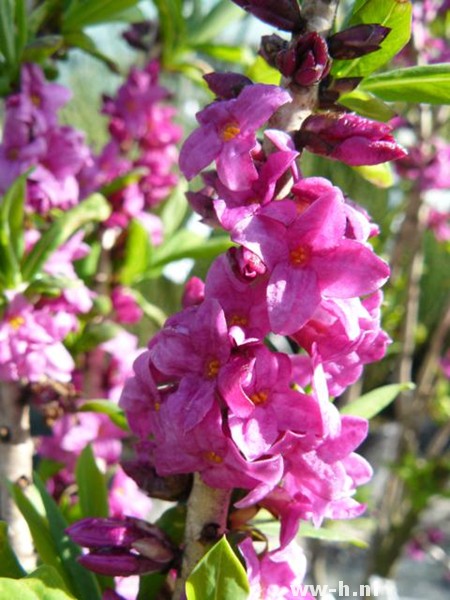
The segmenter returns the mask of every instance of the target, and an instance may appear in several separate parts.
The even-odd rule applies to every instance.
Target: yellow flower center
[[[229,326],[245,326],[249,323],[247,317],[234,314],[236,315],[232,315],[229,319]]]
[[[42,101],[41,97],[36,94],[32,94],[30,98],[33,105],[37,107],[40,107],[42,103]]]
[[[212,379],[216,377],[219,371],[220,367],[220,362],[219,360],[214,358],[209,361],[206,366],[205,374],[208,379]]]
[[[233,139],[240,133],[240,129],[237,123],[233,122],[230,122],[223,127],[220,133],[220,136],[223,141],[227,142]]]
[[[293,265],[301,267],[305,265],[309,260],[310,256],[310,249],[306,246],[300,245],[290,251],[290,260]]]
[[[205,459],[216,464],[219,464],[223,462],[223,458],[217,454],[213,451],[207,451],[203,454]]]
[[[11,326],[14,330],[18,330],[25,322],[24,318],[20,316],[12,316],[14,317],[10,317],[8,321]]]
[[[255,405],[257,406],[265,404],[267,402],[269,395],[267,391],[262,390],[255,393],[251,395],[250,394],[250,398]]]

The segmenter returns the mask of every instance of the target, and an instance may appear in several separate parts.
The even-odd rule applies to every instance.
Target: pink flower
[[[303,552],[296,542],[292,542],[284,547],[257,555],[250,539],[248,538],[239,544],[239,549],[245,560],[246,564],[250,587],[250,594],[248,600],[292,600],[299,597],[313,600],[311,594],[303,593],[300,597],[301,586],[306,570],[306,558]]]
[[[346,218],[342,193],[336,188],[324,193],[299,215],[296,205],[290,201],[281,201],[273,203],[256,215],[238,224],[233,234],[233,239],[258,255],[271,272],[267,288],[267,300],[270,323],[273,331],[280,334],[291,334],[300,328],[313,314],[323,297],[350,298],[373,292],[387,280],[389,270],[387,264],[377,257],[369,247],[354,240],[345,239]]]
[[[258,147],[255,131],[282,105],[292,100],[288,92],[276,86],[256,84],[249,86],[245,86],[237,98],[213,103],[197,114],[197,119],[200,125],[185,141],[180,154],[180,167],[187,178],[191,179],[212,162],[216,161],[218,174],[223,184],[232,190],[247,189],[258,175],[250,153]]]
[[[57,318],[46,308],[36,309],[22,296],[16,295],[9,304],[0,323],[0,379],[8,381],[17,381],[21,379],[34,382],[44,380],[48,378],[58,381],[67,382],[71,380],[71,373],[75,366],[72,358],[61,342],[72,328],[73,323],[72,319],[65,319],[63,312]]]

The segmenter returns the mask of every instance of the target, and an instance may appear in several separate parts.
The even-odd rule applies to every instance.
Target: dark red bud
[[[325,40],[315,32],[311,32],[299,37],[294,45],[280,51],[276,57],[275,62],[277,67],[285,77],[290,77],[296,83],[301,86],[307,87],[318,83],[328,74],[331,65]]]
[[[261,45],[259,50],[259,54],[265,59],[267,63],[273,67],[278,68],[277,63],[277,58],[280,53],[284,51],[288,48],[288,42],[276,34],[262,36],[261,41]]]
[[[252,85],[253,82],[247,77],[241,74],[230,72],[213,72],[203,76],[210,90],[220,99],[229,99],[236,98],[245,86]]]
[[[328,47],[330,55],[336,59],[352,59],[360,57],[380,49],[380,44],[388,35],[391,29],[378,24],[361,24],[349,28],[341,32],[335,34],[328,39]]]
[[[154,21],[146,20],[139,22],[133,23],[122,35],[126,42],[132,47],[139,50],[148,51],[154,46],[158,32],[158,24]]]
[[[186,499],[189,495],[192,484],[192,475],[188,474],[182,474],[163,477],[157,475],[153,466],[149,463],[137,459],[122,462],[121,464],[126,474],[132,478],[142,490],[144,490],[149,496],[169,501],[182,500]]]
[[[299,5],[297,0],[233,0],[233,2],[262,21],[285,31],[300,31],[304,26],[304,22],[301,16]]]

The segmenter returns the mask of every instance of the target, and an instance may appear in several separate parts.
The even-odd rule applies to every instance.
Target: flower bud
[[[361,24],[349,28],[333,35],[328,40],[328,47],[330,55],[335,59],[352,59],[360,57],[380,49],[380,44],[388,35],[391,29],[378,24]]]
[[[401,158],[406,155],[406,151],[398,144],[390,133],[392,129],[388,124],[370,120],[352,113],[344,114],[325,113],[308,117],[304,122],[301,129],[295,134],[294,139],[297,149],[305,148],[311,152],[341,161],[351,166],[373,165]]]
[[[263,261],[255,254],[249,250],[243,247],[236,248],[235,247],[228,249],[227,256],[232,269],[237,278],[244,282],[248,282],[260,275],[263,275],[267,270],[267,268]]]
[[[233,2],[262,21],[285,31],[297,31],[301,30],[304,24],[297,0],[233,0]]]
[[[161,564],[155,562],[145,557],[122,550],[112,549],[102,549],[82,556],[77,559],[84,567],[98,574],[109,576],[124,576],[141,575],[159,571],[161,570]]]
[[[66,529],[67,532],[74,542],[82,546],[91,548],[119,547],[123,548],[130,547],[132,543],[139,539],[151,536],[156,538],[160,538],[164,535],[159,528],[140,519],[129,517],[124,519],[100,518],[86,518],[76,522]]]
[[[212,72],[203,76],[209,88],[218,98],[227,100],[237,97],[244,87],[253,83],[249,78],[239,73],[227,72]]]
[[[327,45],[323,38],[315,32],[311,32],[299,37],[295,45],[279,52],[276,58],[276,64],[281,73],[286,77],[290,77],[296,84],[306,87],[316,84],[324,78],[329,72],[331,65],[328,53]]]
[[[149,496],[169,501],[182,500],[186,499],[189,495],[192,484],[192,474],[184,474],[172,475],[164,477],[158,476],[153,466],[149,463],[137,459],[122,462],[122,466],[127,475],[133,479],[141,489],[148,493]]]
[[[186,282],[182,298],[182,304],[183,308],[190,306],[194,306],[200,304],[204,299],[204,283],[199,277],[192,277]]]
[[[269,65],[275,68],[278,68],[277,63],[277,57],[280,52],[288,49],[288,42],[276,34],[269,35],[265,35],[261,37],[261,45],[259,50],[259,54],[264,58]]]

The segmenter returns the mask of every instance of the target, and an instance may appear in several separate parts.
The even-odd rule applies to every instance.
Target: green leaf
[[[75,474],[78,488],[78,492],[82,515],[84,517],[108,517],[109,512],[108,507],[108,496],[106,482],[104,475],[97,466],[91,445],[89,443],[81,453],[76,463]]]
[[[101,600],[101,595],[100,588],[96,579],[93,574],[81,566],[76,560],[81,554],[79,547],[71,541],[65,531],[68,525],[55,502],[47,491],[37,475],[35,477],[35,484],[41,496],[45,509],[52,538],[58,550],[59,555],[70,580],[71,584],[70,588],[74,590],[77,600]]]
[[[361,115],[368,118],[380,121],[388,121],[396,115],[395,111],[388,105],[368,92],[366,92],[359,88],[357,88],[349,94],[344,95],[339,98],[339,103]]]
[[[107,197],[107,196],[121,190],[126,187],[134,183],[136,183],[144,176],[148,173],[148,169],[142,167],[131,170],[125,174],[115,178],[109,183],[105,185],[100,189],[100,193]]]
[[[19,264],[23,254],[24,248],[23,222],[25,193],[26,187],[26,179],[29,172],[20,175],[6,192],[0,204],[0,260],[1,270],[5,277],[6,281],[12,284],[16,284],[20,282],[20,271]]]
[[[250,65],[254,55],[247,47],[226,45],[210,44],[202,44],[194,46],[194,47],[197,52],[205,54],[214,59],[226,62],[237,63],[241,65]]]
[[[165,239],[170,237],[181,225],[188,209],[188,204],[185,194],[187,190],[187,183],[183,180],[181,180],[164,203],[160,215],[163,225]]]
[[[167,318],[167,314],[158,306],[150,302],[146,299],[142,293],[137,290],[132,290],[133,295],[138,304],[143,311],[146,317],[148,318],[160,328],[162,327]]]
[[[15,28],[13,6],[13,0],[2,0],[0,3],[0,51],[4,57],[6,63],[12,66],[16,64],[15,40],[14,31],[15,33]]]
[[[195,259],[204,258],[214,258],[215,256],[224,252],[233,245],[230,241],[228,236],[219,236],[206,239],[202,236],[187,230],[180,230],[163,244],[157,247],[154,251],[151,268],[162,266],[171,262],[185,258],[191,258]]]
[[[24,47],[21,58],[23,62],[30,62],[41,63],[51,56],[63,46],[64,38],[59,35],[46,35],[33,40]]]
[[[124,256],[123,262],[118,274],[119,282],[125,285],[131,285],[134,281],[138,280],[142,273],[147,270],[151,260],[153,250],[150,241],[148,232],[138,219],[132,219],[127,229],[127,233]]]
[[[15,554],[10,545],[7,532],[7,524],[0,520],[0,577],[7,577],[17,579],[23,577],[26,573],[21,566]]]
[[[398,69],[378,75],[374,75],[362,81],[361,88],[387,101],[397,101],[413,103],[450,104],[450,63],[440,63],[431,65]]]
[[[67,46],[79,48],[91,56],[101,61],[113,72],[119,74],[120,70],[116,62],[100,51],[92,38],[82,31],[72,31],[64,34],[64,42]]]
[[[414,389],[414,384],[410,383],[404,383],[402,384],[392,384],[380,387],[362,396],[356,400],[346,405],[340,410],[341,414],[346,414],[370,419],[375,416],[395,400],[398,394],[405,391]]]
[[[380,188],[388,188],[392,186],[394,182],[393,168],[391,163],[381,163],[377,165],[367,165],[356,167],[352,167],[352,169],[365,179],[374,185]]]
[[[30,574],[20,580],[16,580],[0,578],[0,597],[7,599],[17,598],[17,600],[72,600],[75,598],[66,589],[63,581],[57,571],[52,566],[44,565],[38,568]]]
[[[358,532],[355,527],[351,527],[351,521],[332,521],[319,528],[314,527],[312,524],[304,522],[301,523],[298,534],[299,538],[305,538],[316,539],[328,542],[347,543],[360,548],[368,548],[368,543]],[[355,523],[357,526],[362,519],[358,519]]]
[[[192,22],[188,22],[189,39],[193,45],[203,44],[216,39],[224,30],[228,25],[243,18],[245,14],[239,7],[229,2],[229,0],[219,0],[212,10],[209,10],[204,18],[199,21],[196,19]]]
[[[78,229],[93,222],[103,221],[108,218],[111,211],[110,207],[105,198],[99,194],[93,194],[72,209],[64,213],[55,220],[50,227],[42,236],[25,259],[23,263],[22,270],[23,279],[30,282],[43,266],[52,253],[71,237]]]
[[[75,354],[83,352],[87,352],[95,348],[100,344],[105,342],[113,338],[123,330],[119,325],[110,321],[103,321],[101,322],[89,322],[73,344],[71,348],[72,353]]]
[[[205,555],[196,566],[186,582],[186,592],[187,600],[247,600],[250,589],[245,569],[233,551],[224,535]]]
[[[53,540],[48,524],[45,519],[37,510],[33,502],[26,496],[24,492],[19,486],[10,484],[8,488],[18,508],[28,524],[36,551],[42,562],[55,568],[64,580],[69,590],[71,586],[70,580],[64,568],[55,543]]]
[[[72,278],[59,277],[43,274],[39,274],[25,290],[25,294],[29,297],[38,294],[53,297],[60,297],[62,290],[73,289],[84,284],[79,280],[75,280]]]
[[[181,545],[183,541],[185,532],[186,517],[187,509],[185,504],[178,503],[165,511],[158,519],[155,524],[169,536],[175,545]]]
[[[101,23],[115,21],[120,14],[137,5],[140,0],[75,0],[70,3],[68,8],[63,17],[63,31],[79,30],[87,26],[94,25]]]
[[[404,47],[409,40],[411,31],[411,19],[412,7],[411,2],[402,0],[357,0],[354,5],[353,11],[346,25],[348,27],[360,24],[379,24],[392,29],[381,45],[381,49],[356,59],[350,60],[334,60],[331,72],[335,78],[350,77],[364,77],[386,64]]]
[[[253,64],[246,70],[245,74],[256,83],[260,83],[278,85],[280,84],[280,72],[272,67],[259,55],[255,60]]]
[[[139,577],[139,590],[137,600],[149,600],[153,598],[156,598],[158,593],[161,589],[165,582],[167,578],[167,574],[157,573],[153,573]]]
[[[154,4],[158,12],[158,19],[162,36],[162,44],[163,60],[164,64],[169,65],[173,62],[176,52],[185,41],[186,31],[186,22],[183,15],[182,8],[182,0],[154,0]]]
[[[16,30],[15,49],[16,56],[20,58],[22,51],[26,44],[28,36],[27,11],[26,0],[16,0],[15,13]]]
[[[85,412],[91,412],[100,413],[108,415],[111,421],[120,428],[128,432],[129,430],[128,424],[123,410],[115,403],[109,400],[97,399],[99,400],[88,400],[81,405],[78,410]]]

